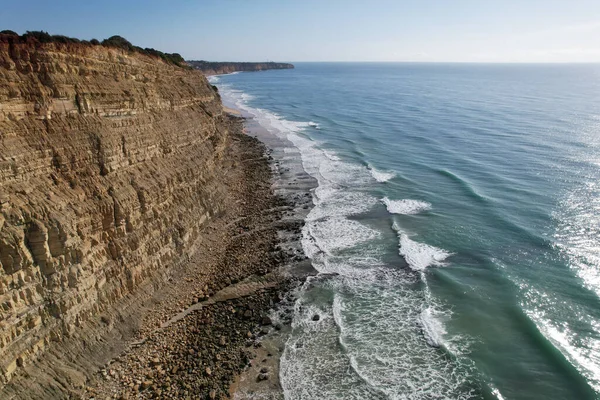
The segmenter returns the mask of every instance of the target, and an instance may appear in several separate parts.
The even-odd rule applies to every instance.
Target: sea
[[[231,74],[208,78],[218,88],[225,104],[238,109],[272,134],[288,141],[287,153],[300,159],[298,165],[318,183],[310,191],[313,203],[302,232],[302,248],[319,274],[300,288],[294,307],[291,331],[283,350],[279,375],[285,399],[600,399],[600,64],[571,64],[295,63],[295,69]]]

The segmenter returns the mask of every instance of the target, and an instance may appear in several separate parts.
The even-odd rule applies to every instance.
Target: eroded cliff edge
[[[172,267],[185,261],[198,245],[199,234],[211,218],[223,211],[227,191],[221,180],[228,131],[219,97],[200,73],[167,63],[159,58],[115,48],[67,43],[11,43],[0,41],[0,362],[2,383],[6,384],[20,368],[68,338],[88,335],[84,328],[111,322],[106,316],[117,307],[126,307],[141,285],[166,279]]]

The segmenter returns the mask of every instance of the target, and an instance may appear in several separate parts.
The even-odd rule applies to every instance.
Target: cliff
[[[82,337],[82,347],[86,347],[87,326],[112,325],[113,309],[126,307],[145,283],[166,281],[173,267],[186,261],[197,248],[199,235],[210,219],[222,213],[227,202],[227,189],[222,180],[228,136],[228,130],[219,97],[200,72],[181,67],[156,56],[114,47],[67,42],[42,43],[34,40],[20,41],[0,37],[0,378],[4,385],[21,369],[51,348],[72,337]]]
[[[207,75],[213,75],[224,74],[241,71],[245,72],[275,69],[293,69],[295,65],[287,63],[283,63],[267,62],[263,63],[241,62],[218,62],[196,61],[186,61],[189,65]]]

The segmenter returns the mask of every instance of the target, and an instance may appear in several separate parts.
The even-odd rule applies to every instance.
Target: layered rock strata
[[[196,251],[202,230],[211,219],[224,211],[228,190],[221,180],[228,133],[218,95],[199,72],[178,67],[151,56],[100,46],[53,43],[0,43],[0,380],[4,385],[21,369],[52,347],[74,336],[85,336],[86,325],[100,322],[116,308],[123,307],[122,298],[134,296],[139,287],[150,280],[158,282],[167,278],[171,270]]]

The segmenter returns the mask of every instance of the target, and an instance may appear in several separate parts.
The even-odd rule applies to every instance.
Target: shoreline
[[[198,396],[202,398],[251,398],[258,392],[263,393],[263,398],[281,399],[283,394],[279,379],[279,362],[291,320],[294,301],[293,289],[301,285],[307,276],[315,273],[302,251],[300,240],[303,222],[313,200],[309,190],[315,185],[307,174],[298,181],[297,171],[286,164],[283,140],[269,133],[254,120],[242,117],[242,111],[223,106],[234,128],[231,137],[236,157],[231,161],[233,174],[242,174],[227,185],[236,187],[235,203],[241,206],[223,221],[208,228],[209,236],[203,248],[214,254],[207,262],[217,262],[217,267],[234,273],[235,278],[228,274],[212,279],[223,283],[198,288],[193,285],[194,277],[184,273],[179,278],[190,282],[195,294],[191,297],[171,292],[177,305],[161,311],[162,304],[150,310],[136,340],[99,370],[97,377],[86,385],[82,398],[152,398]],[[277,313],[284,315],[283,320],[273,315]]]
[[[237,376],[230,388],[230,394],[235,400],[265,399],[276,400],[284,398],[280,380],[280,360],[285,348],[285,344],[290,333],[295,299],[294,290],[300,287],[308,277],[317,274],[309,260],[304,254],[301,241],[302,235],[299,228],[297,233],[289,234],[285,231],[279,230],[280,247],[292,256],[292,262],[281,265],[279,269],[282,276],[292,277],[296,283],[287,287],[286,297],[271,310],[270,316],[273,320],[275,329],[271,329],[262,337],[260,346],[253,348],[253,360],[249,366]],[[259,124],[251,114],[236,109],[245,119],[244,130],[248,135],[256,138],[267,147],[273,176],[272,183],[275,194],[284,199],[291,205],[290,209],[282,215],[280,222],[282,226],[289,225],[302,227],[305,219],[313,206],[312,191],[317,185],[317,181],[304,171],[299,151],[290,141],[275,135]]]

